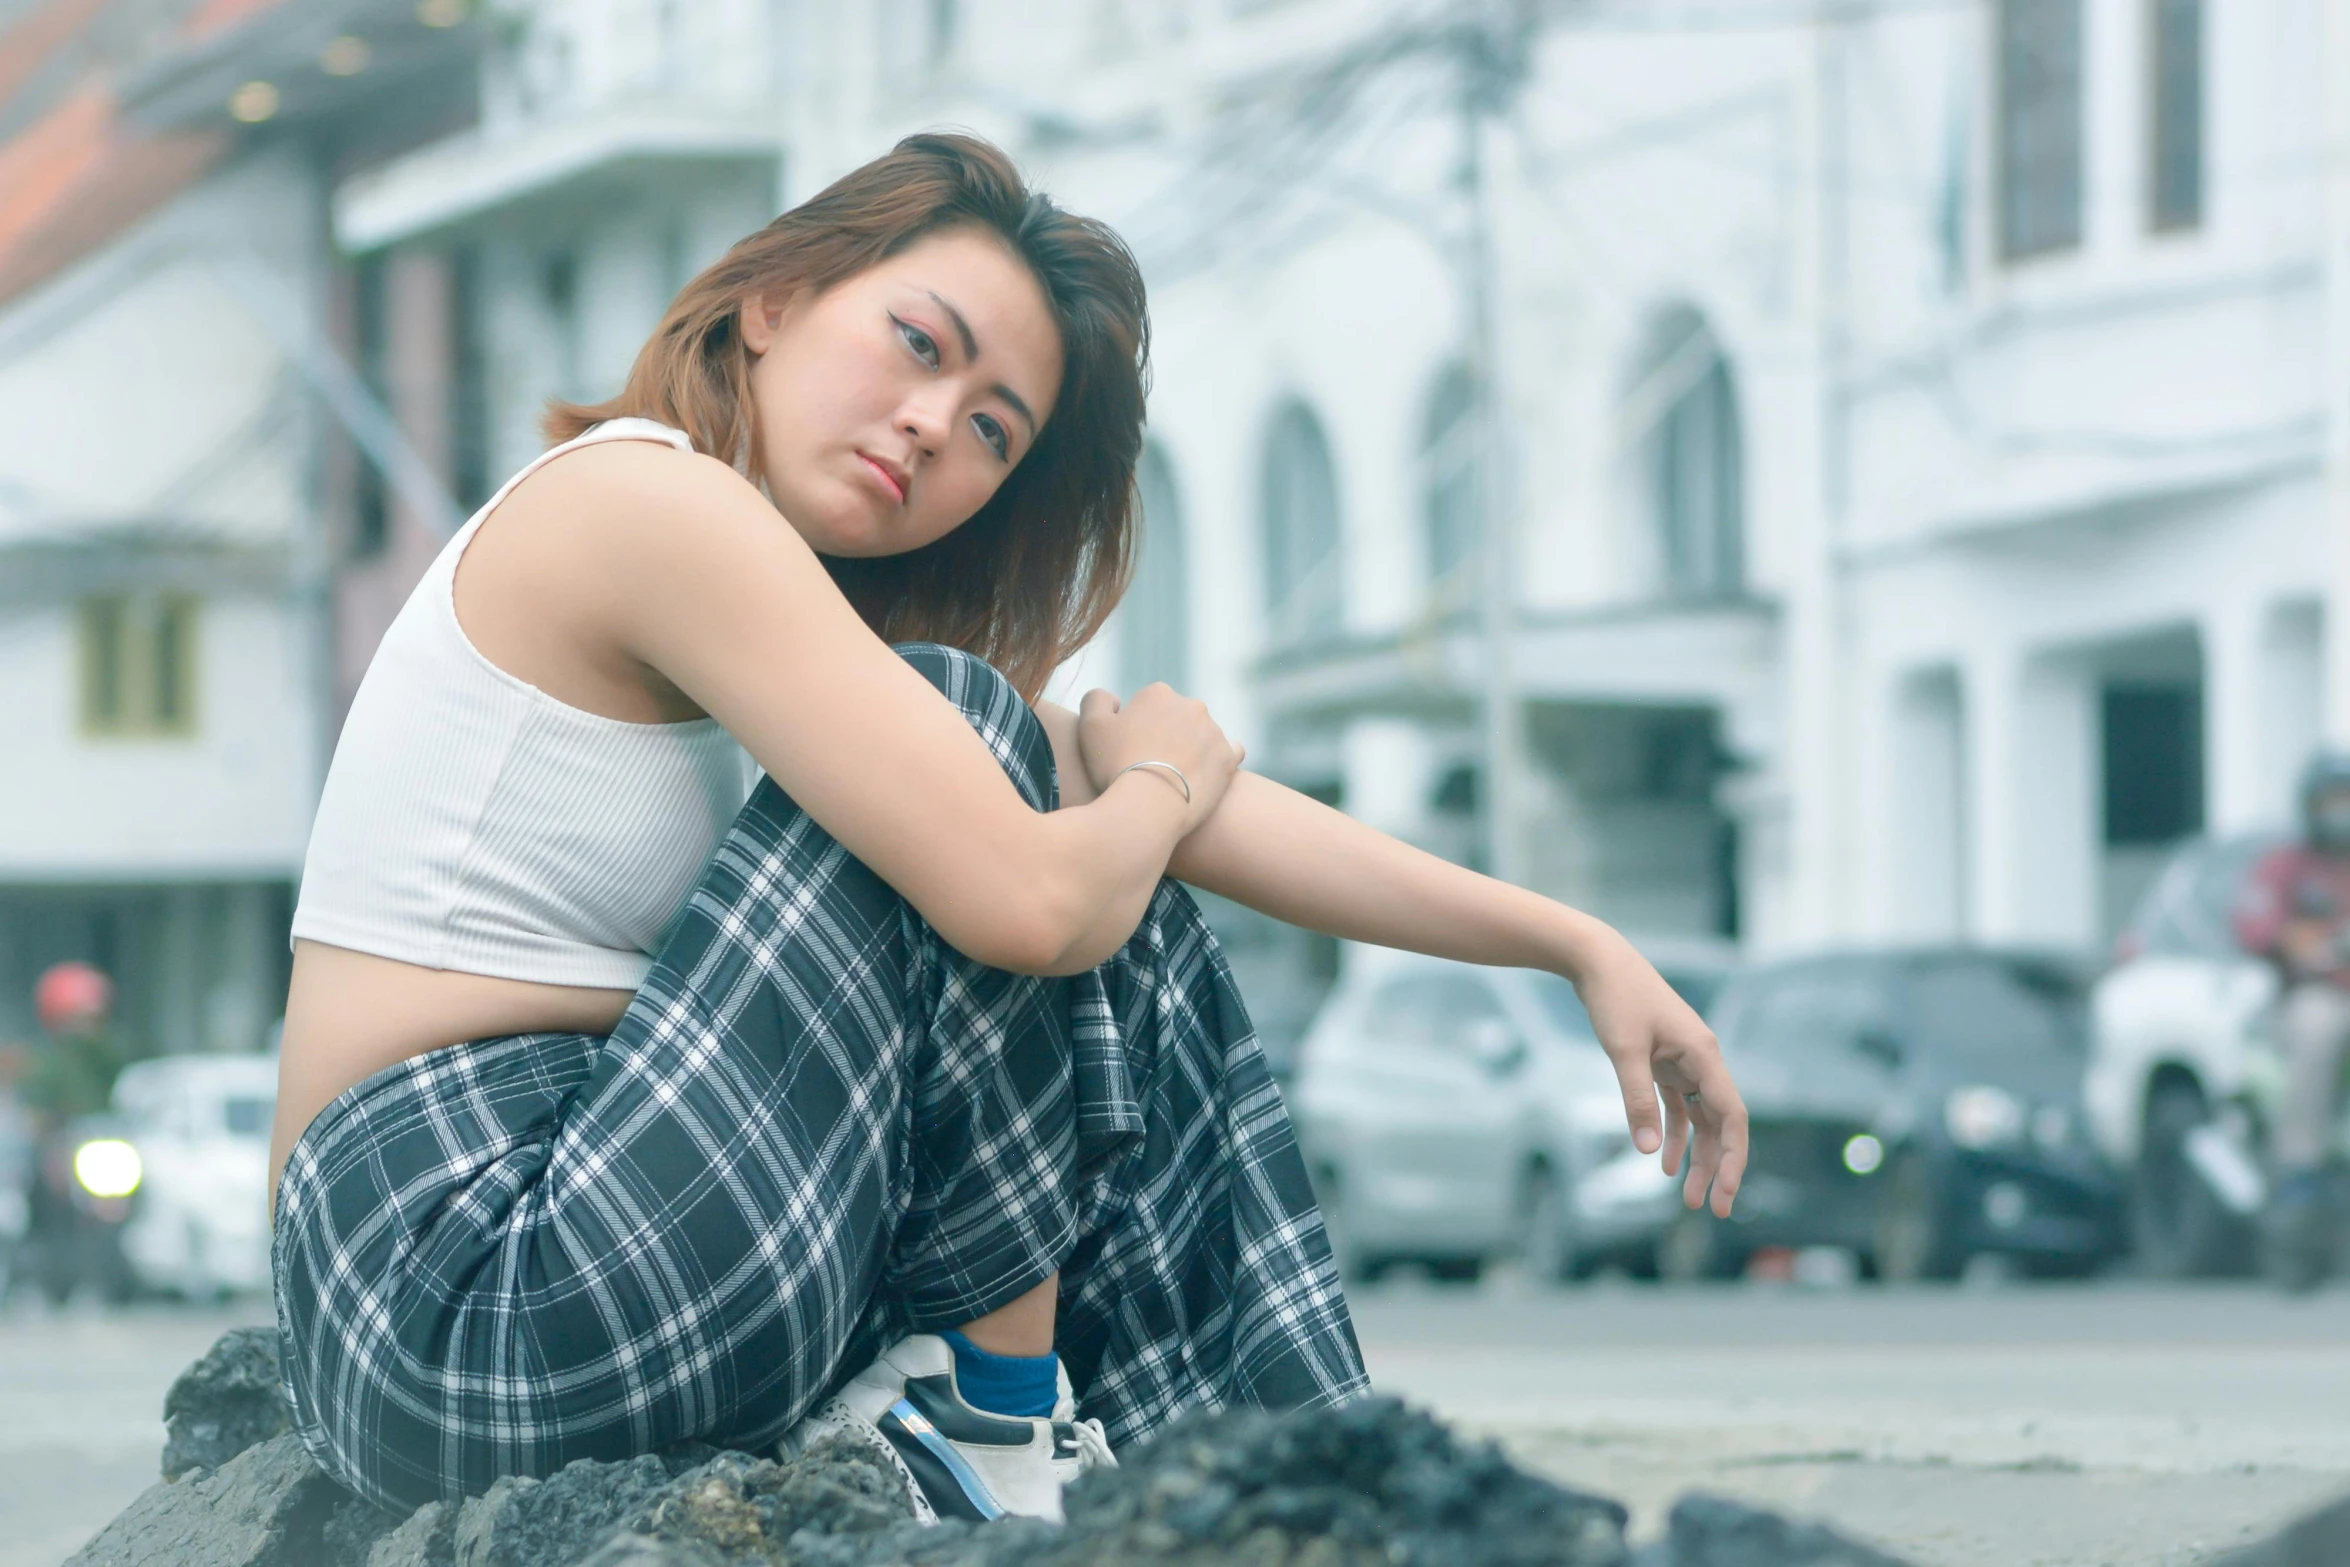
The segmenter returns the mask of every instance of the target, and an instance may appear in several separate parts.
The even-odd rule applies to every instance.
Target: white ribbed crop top
[[[292,936],[430,967],[554,984],[633,989],[642,982],[657,944],[748,794],[757,769],[716,719],[652,724],[618,721],[572,708],[492,664],[465,636],[452,593],[457,565],[476,531],[518,482],[559,454],[584,444],[615,439],[659,440],[690,451],[686,435],[650,420],[620,418],[548,451],[515,476],[449,541],[390,626],[364,676],[334,752],[309,842]]]

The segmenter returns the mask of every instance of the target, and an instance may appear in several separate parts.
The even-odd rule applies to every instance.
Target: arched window
[[[1701,316],[1687,309],[1675,311],[1657,327],[1646,362],[1650,366],[1633,393],[1636,422],[1647,422],[1645,466],[1663,590],[1674,597],[1719,597],[1739,593],[1744,583],[1743,460],[1735,392],[1730,368]]]
[[[1271,644],[1278,646],[1336,632],[1343,626],[1343,583],[1336,481],[1328,445],[1317,418],[1301,403],[1293,401],[1279,409],[1268,433],[1262,479],[1266,598]]]
[[[1190,691],[1188,545],[1171,463],[1160,446],[1145,445],[1136,474],[1142,526],[1142,548],[1135,575],[1121,608],[1120,664],[1128,692],[1155,681],[1164,681],[1179,690]]]
[[[1423,425],[1421,453],[1422,513],[1430,593],[1440,608],[1454,607],[1473,600],[1476,588],[1468,579],[1479,541],[1482,520],[1476,386],[1466,365],[1455,362],[1440,374],[1430,394]]]

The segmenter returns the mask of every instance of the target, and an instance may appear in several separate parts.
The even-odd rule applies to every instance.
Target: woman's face
[[[767,484],[784,516],[821,554],[871,558],[914,550],[943,536],[977,512],[1032,447],[1051,411],[1062,373],[1063,349],[1042,289],[1025,264],[992,232],[958,228],[933,235],[828,290],[775,306],[754,297],[741,313]]]

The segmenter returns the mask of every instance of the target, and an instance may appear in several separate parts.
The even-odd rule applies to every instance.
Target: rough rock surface
[[[287,1431],[290,1424],[278,1384],[277,1337],[273,1330],[255,1327],[232,1330],[176,1379],[163,1403],[168,1436],[161,1461],[164,1478],[175,1479],[195,1468],[218,1469],[247,1449]]]
[[[364,1560],[364,1567],[450,1567],[454,1560],[455,1512],[440,1502],[429,1502],[372,1544]]]
[[[1238,1411],[1190,1416],[1071,1489],[1065,1528],[1024,1520],[918,1528],[895,1470],[857,1442],[834,1440],[784,1462],[698,1444],[621,1463],[577,1462],[542,1480],[509,1478],[457,1506],[433,1503],[402,1519],[350,1495],[316,1469],[289,1431],[277,1395],[274,1339],[264,1330],[231,1333],[175,1383],[166,1402],[168,1480],[149,1489],[68,1562],[67,1567],[723,1567],[1083,1567],[1107,1561],[1149,1567],[1879,1567],[1903,1564],[1824,1528],[1716,1497],[1688,1496],[1673,1509],[1665,1538],[1629,1554],[1620,1505],[1521,1472],[1491,1445],[1462,1442],[1431,1417],[1384,1398],[1307,1416]],[[2316,1567],[2350,1561],[2350,1501],[2317,1513],[2217,1567]]]
[[[312,1464],[291,1433],[276,1436],[235,1456],[216,1472],[190,1472],[182,1481],[155,1484],[68,1561],[68,1567],[145,1567],[160,1562],[180,1567],[287,1567],[319,1561],[326,1524],[347,1495]]]
[[[1430,1416],[1390,1399],[1370,1399],[1333,1412],[1289,1419],[1247,1409],[1181,1421],[1115,1469],[1092,1474],[1069,1493],[1069,1527],[1045,1549],[1049,1561],[1245,1562],[1320,1567],[1377,1563],[1406,1567],[1614,1567],[1624,1560],[1625,1510],[1616,1502],[1564,1487],[1518,1470],[1493,1445],[1463,1443]]]

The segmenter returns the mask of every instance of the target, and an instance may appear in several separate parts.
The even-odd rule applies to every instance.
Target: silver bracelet
[[[1185,774],[1172,763],[1159,760],[1144,760],[1129,764],[1120,770],[1113,780],[1139,768],[1153,768],[1162,769],[1172,775],[1181,787],[1186,804],[1191,803],[1193,797],[1191,787]]]

